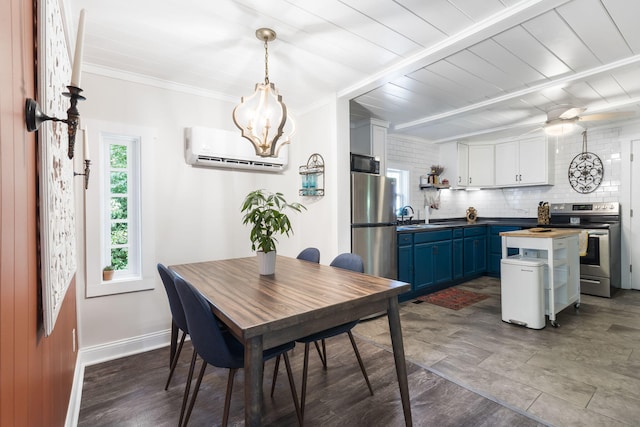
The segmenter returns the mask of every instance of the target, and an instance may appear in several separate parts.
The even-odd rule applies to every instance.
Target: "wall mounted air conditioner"
[[[256,155],[252,144],[240,135],[240,131],[234,132],[224,130],[202,127],[185,128],[185,163],[195,166],[222,168],[258,170],[272,172],[282,172],[288,164],[288,146],[284,146],[280,149],[278,157],[263,157]]]

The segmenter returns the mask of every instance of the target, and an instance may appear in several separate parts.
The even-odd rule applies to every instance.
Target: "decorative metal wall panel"
[[[76,270],[76,255],[75,208],[73,180],[73,161],[67,158],[68,137],[66,124],[57,122],[47,122],[41,126],[39,131],[40,161],[39,167],[40,183],[39,195],[40,223],[41,276],[43,307],[43,318],[46,336],[51,334],[67,290]],[[69,98],[62,96],[70,79],[71,71],[71,64],[60,7],[58,0],[47,0],[39,3],[38,68],[38,93],[44,113],[50,116],[66,117],[66,111],[69,106]]]

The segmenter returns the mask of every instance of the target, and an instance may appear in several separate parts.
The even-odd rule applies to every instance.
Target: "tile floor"
[[[440,307],[426,302],[416,304],[411,301],[401,304],[401,317],[406,355],[408,359],[443,377],[506,406],[527,413],[554,426],[640,426],[640,291],[621,290],[611,299],[582,295],[579,311],[570,306],[555,316],[561,327],[553,329],[547,319],[547,326],[541,330],[529,329],[501,322],[500,283],[498,279],[483,277],[458,286],[461,288],[487,294],[491,297],[458,311]],[[354,332],[358,335],[390,349],[387,318],[383,317],[359,323]]]

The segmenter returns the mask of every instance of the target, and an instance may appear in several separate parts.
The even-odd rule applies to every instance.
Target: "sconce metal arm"
[[[33,99],[27,98],[25,106],[25,117],[27,130],[31,132],[38,130],[42,122],[49,121],[63,122],[67,124],[69,140],[68,143],[68,156],[70,160],[74,157],[75,137],[79,123],[80,115],[77,106],[78,100],[85,100],[86,98],[80,94],[83,89],[73,86],[67,86],[69,92],[62,93],[63,96],[70,98],[70,106],[67,112],[67,120],[49,116],[43,113],[38,103]]]

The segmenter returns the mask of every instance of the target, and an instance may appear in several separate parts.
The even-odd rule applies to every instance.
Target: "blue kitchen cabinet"
[[[452,260],[453,264],[452,269],[452,276],[453,280],[457,280],[463,278],[463,228],[453,228],[452,253]]]
[[[491,225],[488,230],[489,236],[489,262],[487,274],[494,277],[500,277],[500,269],[502,254],[502,240],[500,234],[501,232],[514,231],[522,229],[522,227],[516,226],[505,226]],[[518,248],[508,248],[508,255],[510,256],[518,253]]]
[[[413,234],[409,233],[405,234],[398,234],[397,241],[398,250],[397,254],[398,280],[409,283],[413,283]]]
[[[413,248],[414,262],[414,279],[412,289],[414,291],[423,291],[431,287],[448,282],[452,280],[452,229],[419,233],[414,233],[414,244]]]
[[[486,227],[482,226],[480,227],[468,227],[464,229],[463,256],[463,277],[480,275],[486,272],[487,268],[487,232]]]

